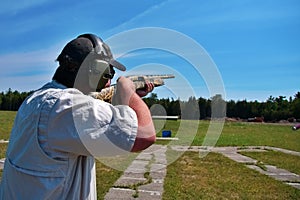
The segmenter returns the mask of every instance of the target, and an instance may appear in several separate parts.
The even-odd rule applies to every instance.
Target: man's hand
[[[140,151],[145,149],[151,145],[155,142],[156,134],[155,130],[150,111],[145,103],[138,94],[143,95],[147,94],[153,90],[154,86],[152,83],[146,83],[145,89],[137,91],[135,86],[133,82],[129,79],[121,76],[117,81],[116,92],[113,96],[112,103],[114,105],[127,105],[135,111],[137,117],[138,123],[137,133],[135,141],[131,151],[134,152]]]
[[[144,97],[145,96],[149,93],[153,91],[154,87],[154,84],[150,82],[147,81],[145,84],[145,88],[136,90],[136,92],[140,97]]]
[[[117,81],[116,92],[114,96],[113,95],[113,99],[112,103],[115,105],[129,105],[129,103],[130,99],[135,92],[135,87],[132,81],[129,79],[123,76],[120,76]]]

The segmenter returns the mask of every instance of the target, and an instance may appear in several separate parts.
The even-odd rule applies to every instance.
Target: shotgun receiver
[[[150,82],[154,84],[154,87],[156,87],[164,85],[164,79],[176,78],[174,77],[176,76],[169,74],[165,74],[167,75],[133,75],[125,76],[128,78],[133,81],[134,84],[136,89],[142,89],[145,87],[145,83],[148,82]],[[89,94],[91,96],[97,99],[105,101],[111,103],[114,92],[115,92],[116,84],[114,84],[110,86],[110,87],[102,89],[100,92],[93,92]]]

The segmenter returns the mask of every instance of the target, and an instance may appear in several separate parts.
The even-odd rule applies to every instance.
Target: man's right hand
[[[123,76],[120,76],[117,81],[116,92],[113,97],[112,103],[114,104],[112,105],[129,105],[129,103],[130,99],[135,92],[135,90],[136,90],[133,82],[129,79]]]
[[[133,82],[129,79],[121,76],[117,82],[116,92],[114,96],[112,101],[113,105],[127,105],[132,108],[135,112],[137,116],[138,124],[137,136],[136,137],[135,142],[131,150],[133,152],[144,150],[155,142],[156,135],[155,130],[150,111],[146,104],[136,92],[136,89]]]

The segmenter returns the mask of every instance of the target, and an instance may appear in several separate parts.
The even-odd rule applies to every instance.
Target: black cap
[[[70,63],[72,63],[79,67],[86,57],[91,53],[93,53],[96,59],[98,59],[106,61],[114,67],[122,71],[126,71],[126,67],[122,64],[114,59],[112,55],[111,51],[108,45],[104,43],[102,39],[97,36],[93,34],[84,34],[79,36],[75,39],[69,42],[63,49],[60,55],[58,56],[57,61],[61,62],[65,62],[66,60]]]

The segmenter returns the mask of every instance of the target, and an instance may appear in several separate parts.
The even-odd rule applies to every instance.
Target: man
[[[132,81],[122,76],[118,79],[116,92],[113,99],[114,105],[93,98],[87,95],[89,92],[99,91],[110,84],[110,80],[114,75],[114,68],[125,71],[125,66],[113,59],[109,48],[101,39],[92,34],[84,34],[73,40],[66,45],[57,59],[59,66],[54,74],[52,82],[48,83],[36,91],[23,102],[17,114],[11,134],[5,162],[0,190],[0,199],[96,199],[95,165],[94,158],[98,156],[117,154],[126,151],[136,152],[148,147],[155,142],[155,131],[149,110],[140,97],[147,94],[153,90],[153,84],[147,84],[144,90],[136,91]]]

